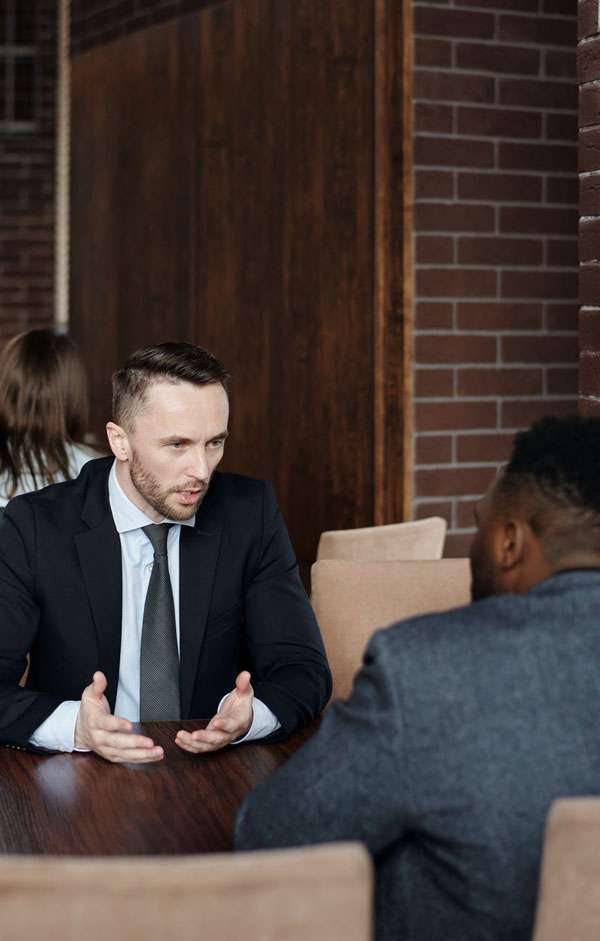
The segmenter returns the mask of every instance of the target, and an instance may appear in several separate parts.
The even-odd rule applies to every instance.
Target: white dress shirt
[[[119,676],[114,714],[139,723],[140,657],[144,605],[152,568],[154,554],[153,547],[141,528],[154,523],[124,493],[117,479],[115,461],[110,472],[108,486],[110,507],[120,539],[122,560],[122,626]],[[74,751],[74,734],[80,701],[65,701],[59,705],[31,736],[30,741],[34,745],[55,750]],[[162,520],[172,524],[167,541],[168,564],[174,603],[178,648],[180,635],[179,618],[179,545],[181,525],[194,526],[194,517],[185,521]],[[253,701],[253,722],[248,732],[240,742],[264,737],[280,727],[279,721],[263,702],[255,697]]]

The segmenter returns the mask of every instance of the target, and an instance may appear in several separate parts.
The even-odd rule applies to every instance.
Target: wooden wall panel
[[[402,261],[381,282],[377,259],[401,246],[377,220],[376,185],[381,157],[392,138],[392,130],[378,138],[376,44],[382,44],[380,0],[230,0],[74,58],[73,323],[93,369],[94,387],[138,344],[184,337],[214,350],[232,370],[232,430],[225,466],[274,480],[299,558],[307,565],[314,557],[320,531],[374,523],[379,490],[385,483],[386,493],[378,519],[402,506],[404,449],[402,413],[403,320],[401,311]],[[385,439],[395,473],[387,475],[385,456],[376,467],[376,417],[383,407],[393,410],[398,440]],[[376,372],[376,319],[380,332],[393,317],[393,330],[383,348],[387,373]],[[385,90],[383,121],[401,127],[397,101]],[[398,50],[398,12],[387,22],[384,40]],[[377,276],[394,304],[378,302]],[[389,55],[385,82],[393,81],[394,52]],[[98,213],[90,246],[82,237]],[[95,179],[98,152],[103,154],[100,184]],[[98,397],[96,420],[106,408]],[[383,402],[374,391],[384,383]],[[389,219],[401,218],[391,206]]]

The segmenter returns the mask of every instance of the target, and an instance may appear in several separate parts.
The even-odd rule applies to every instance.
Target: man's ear
[[[512,518],[504,521],[498,534],[499,544],[497,548],[498,562],[503,571],[509,571],[523,562],[526,552],[528,537],[528,524],[517,518]]]
[[[127,434],[122,427],[111,421],[106,424],[106,431],[110,447],[117,460],[122,461],[128,461],[131,456],[131,448]]]

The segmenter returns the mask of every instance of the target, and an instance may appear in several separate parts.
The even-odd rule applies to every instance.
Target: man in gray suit
[[[288,763],[247,798],[238,818],[236,839],[238,848],[277,847],[353,839],[365,842],[374,857],[377,872],[376,921],[378,939],[416,941],[531,941],[545,818],[552,800],[560,796],[600,794],[600,419],[545,419],[517,436],[511,461],[477,510],[478,528],[471,555],[474,604],[449,612],[412,618],[373,635],[350,697],[332,706],[316,735]]]

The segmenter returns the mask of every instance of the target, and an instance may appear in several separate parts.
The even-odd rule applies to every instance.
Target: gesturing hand
[[[92,750],[109,761],[117,763],[124,762],[136,763],[157,761],[163,758],[163,749],[159,746],[155,746],[153,740],[143,735],[132,734],[132,724],[129,720],[112,715],[109,704],[104,694],[107,686],[107,680],[102,672],[96,671],[89,686],[84,689],[75,729],[75,748]]]
[[[218,712],[211,720],[206,729],[197,730],[192,733],[180,730],[174,740],[180,748],[192,753],[198,753],[215,751],[228,745],[244,736],[250,728],[253,720],[253,704],[254,692],[250,682],[250,672],[244,671],[237,676],[235,688],[225,698]]]

